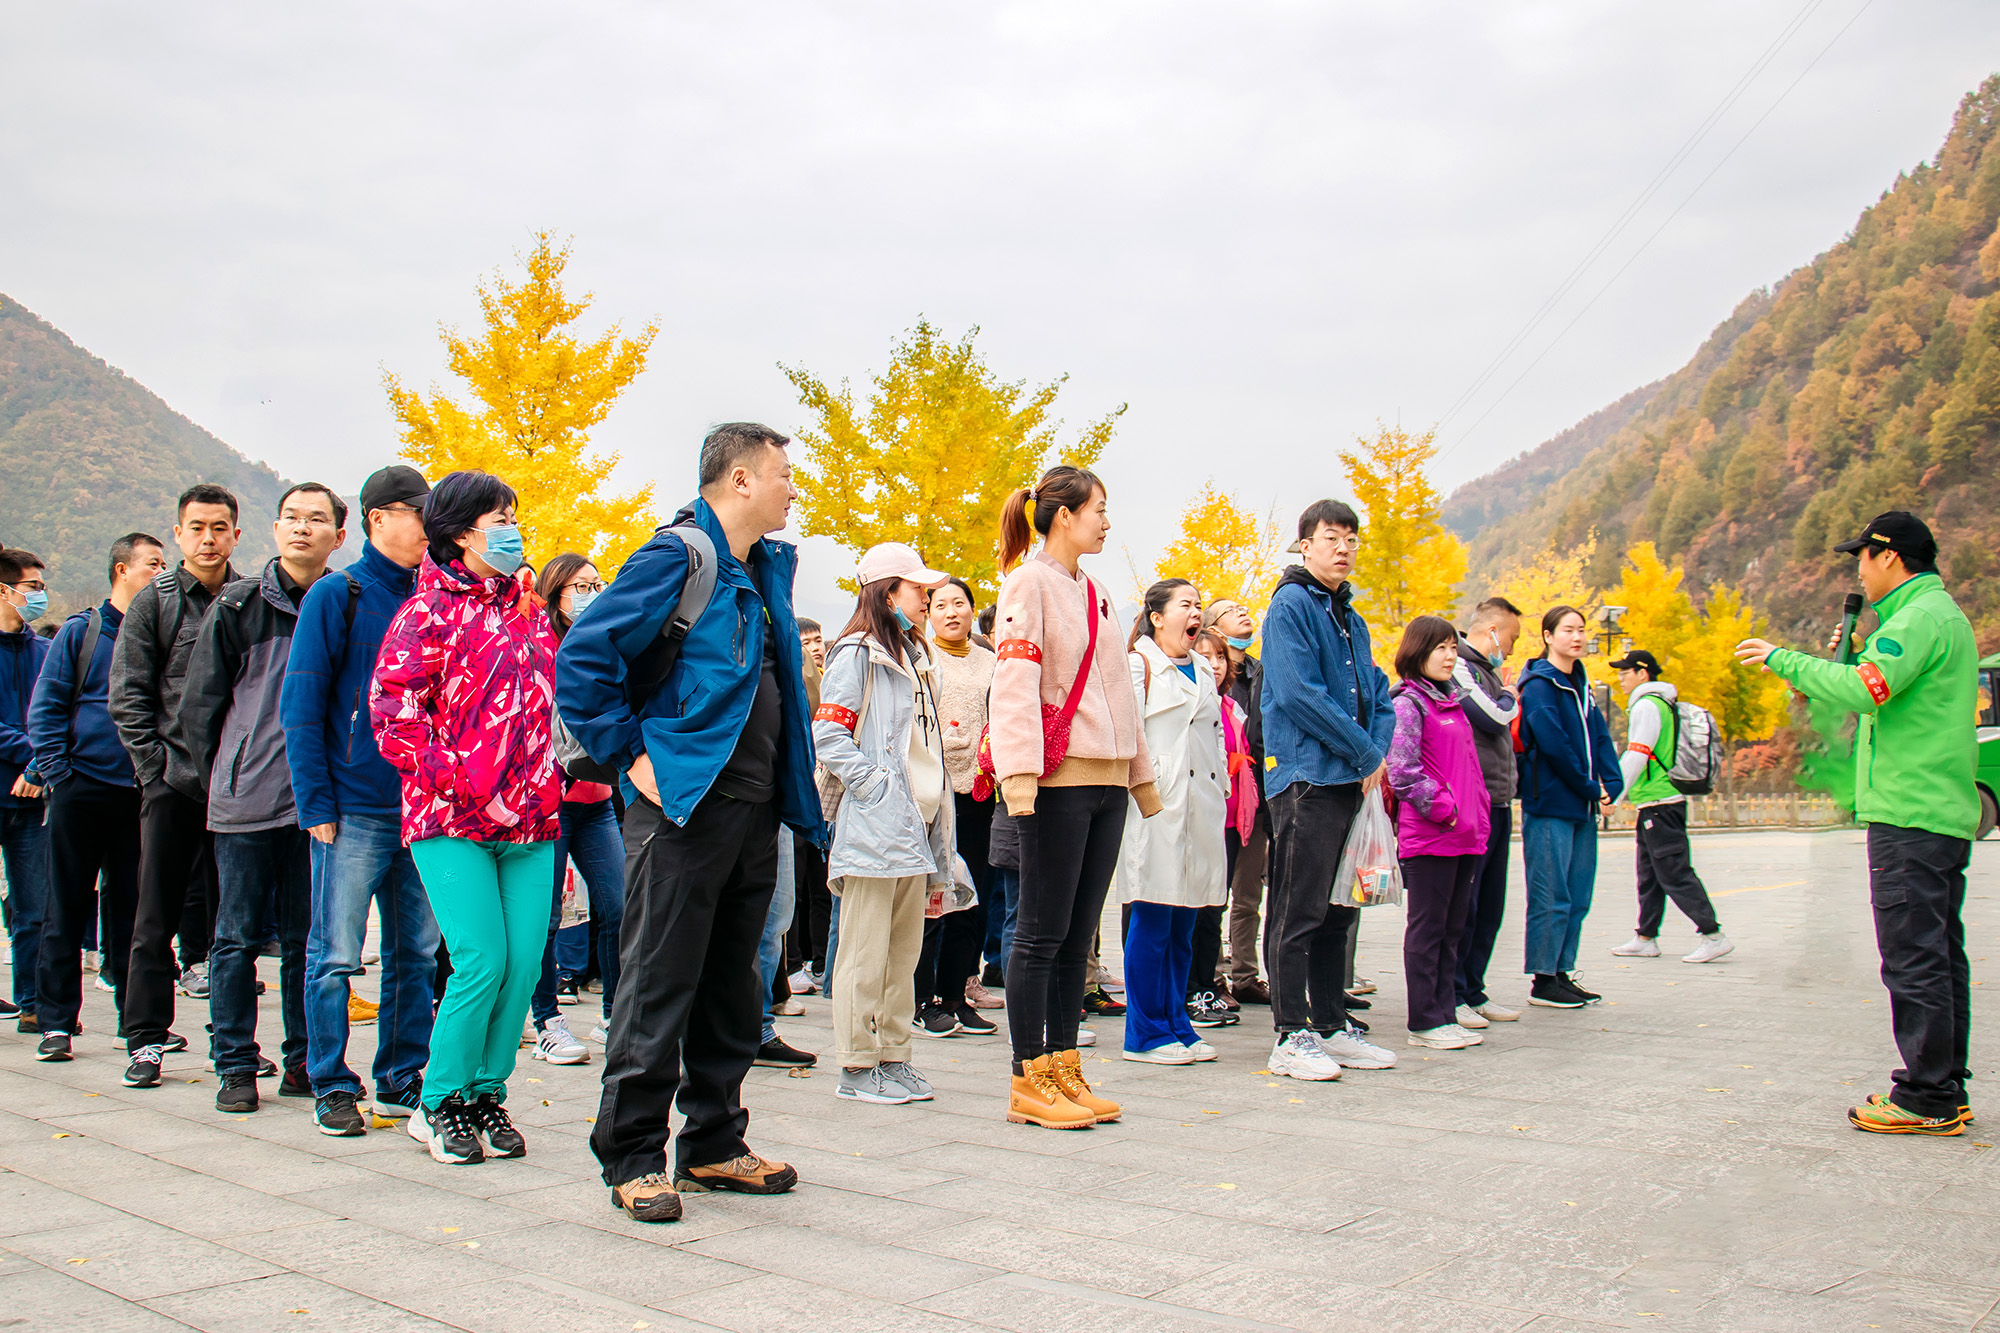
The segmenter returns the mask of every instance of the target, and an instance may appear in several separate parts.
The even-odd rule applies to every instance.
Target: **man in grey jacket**
[[[1466,1028],[1483,1028],[1495,1021],[1517,1021],[1519,1012],[1493,1002],[1484,989],[1485,974],[1504,915],[1511,833],[1511,806],[1518,778],[1511,728],[1518,711],[1518,697],[1502,683],[1498,667],[1512,651],[1519,636],[1521,611],[1504,597],[1491,597],[1476,606],[1471,626],[1460,633],[1455,681],[1465,693],[1465,713],[1473,725],[1481,767],[1492,805],[1487,851],[1476,881],[1471,914],[1461,938],[1456,985],[1458,1004],[1455,1021]]]

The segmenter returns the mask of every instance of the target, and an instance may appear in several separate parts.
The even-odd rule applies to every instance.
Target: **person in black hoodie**
[[[1258,953],[1270,829],[1264,786],[1265,753],[1261,701],[1262,665],[1250,651],[1256,631],[1255,621],[1240,603],[1225,599],[1215,602],[1208,610],[1206,624],[1225,638],[1232,667],[1228,692],[1242,712],[1259,800],[1255,822],[1248,837],[1238,844],[1233,830],[1229,835],[1234,848],[1227,927],[1230,961],[1227,991],[1240,1003],[1268,1004],[1271,996],[1266,982],[1259,978]]]
[[[0,855],[4,855],[9,894],[6,906],[12,955],[13,1003],[0,998],[0,1016],[25,1015],[36,1003],[37,958],[48,889],[48,848],[41,786],[32,766],[33,757],[26,726],[31,693],[50,643],[31,628],[31,622],[46,613],[48,599],[42,560],[26,551],[0,548]],[[34,1030],[24,1017],[21,1031]]]

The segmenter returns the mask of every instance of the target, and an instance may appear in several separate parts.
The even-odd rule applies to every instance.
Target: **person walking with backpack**
[[[1732,952],[1734,945],[1723,935],[1707,891],[1692,864],[1685,795],[1671,780],[1681,740],[1682,716],[1675,685],[1661,679],[1661,664],[1652,652],[1639,648],[1610,663],[1627,695],[1628,735],[1621,765],[1626,800],[1637,809],[1636,852],[1638,923],[1633,939],[1610,950],[1619,957],[1659,957],[1658,937],[1668,897],[1692,921],[1701,940],[1682,962],[1709,963]]]
[[[374,1111],[383,1117],[404,1118],[418,1111],[435,1012],[434,982],[440,930],[400,827],[400,776],[378,751],[368,698],[378,653],[388,626],[412,595],[426,543],[422,515],[431,490],[414,468],[393,464],[367,477],[358,498],[364,536],[360,557],[337,577],[317,581],[301,601],[279,705],[298,821],[310,837],[311,907],[305,958],[307,1065],[319,1131],[330,1136],[354,1136],[367,1131],[357,1103],[368,1093],[347,1062],[351,980],[364,972],[362,958],[370,904],[376,904],[380,926],[381,997],[372,1074]]]
[[[1602,1000],[1601,995],[1584,989],[1572,977],[1584,921],[1592,904],[1597,858],[1597,814],[1618,799],[1624,785],[1607,724],[1596,703],[1582,662],[1587,646],[1587,626],[1582,612],[1562,604],[1543,614],[1544,655],[1528,663],[1521,678],[1521,697],[1523,846],[1528,898],[1525,932],[1526,969],[1533,977],[1531,1005],[1576,1009]]]
[[[716,426],[701,445],[699,498],[624,563],[619,575],[564,638],[558,661],[557,698],[563,721],[594,763],[623,776],[627,877],[620,992],[605,1052],[604,1089],[591,1142],[614,1203],[639,1221],[664,1222],[681,1216],[680,1192],[783,1193],[797,1182],[796,1170],[750,1150],[739,1088],[756,1054],[769,995],[755,964],[775,886],[779,829],[789,826],[821,845],[827,838],[816,792],[800,643],[792,609],[797,548],[768,536],[785,527],[794,490],[784,436],[756,422]],[[684,1117],[673,1175],[665,1173],[670,1114],[677,1102]]]

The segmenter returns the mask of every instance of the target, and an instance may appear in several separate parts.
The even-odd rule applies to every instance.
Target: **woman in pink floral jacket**
[[[456,471],[436,483],[423,513],[428,546],[412,596],[390,624],[378,656],[369,699],[380,754],[403,776],[402,829],[440,926],[453,968],[435,1023],[419,1112],[411,1117],[408,1130],[442,1163],[524,1156],[526,1144],[502,1107],[546,936],[561,788],[551,732],[555,639],[544,608],[523,594],[514,574],[524,561],[513,490],[488,473]]]

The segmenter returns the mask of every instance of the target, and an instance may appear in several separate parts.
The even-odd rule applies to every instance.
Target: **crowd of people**
[[[1354,966],[1362,903],[1340,872],[1357,820],[1392,818],[1405,900],[1406,1045],[1460,1052],[1523,1014],[1488,993],[1519,801],[1529,1005],[1571,1011],[1601,1002],[1576,971],[1604,808],[1637,805],[1638,923],[1619,957],[1655,958],[1668,898],[1695,926],[1694,965],[1732,952],[1690,858],[1680,761],[1687,716],[1650,651],[1616,660],[1631,719],[1622,757],[1585,672],[1587,621],[1570,605],[1541,615],[1541,654],[1508,679],[1523,611],[1499,596],[1479,602],[1462,628],[1431,614],[1409,623],[1383,672],[1351,581],[1362,520],[1336,499],[1309,504],[1263,620],[1179,577],[1153,583],[1128,628],[1084,563],[1106,545],[1109,495],[1090,471],[1055,466],[1004,504],[996,604],[900,542],[861,555],[852,618],[834,634],[794,614],[788,439],[757,423],[726,423],[703,440],[698,495],[605,582],[585,553],[528,566],[512,488],[488,473],[381,468],[360,490],[360,558],[329,570],[348,533],[348,504],[316,482],[283,493],[263,569],[238,576],[239,502],[210,483],[181,496],[171,543],[134,531],[108,552],[109,596],[47,635],[44,563],[25,549],[0,549],[0,811],[17,1025],[46,1062],[73,1058],[85,975],[112,992],[129,1088],[154,1088],[177,1050],[176,995],[204,1001],[218,1112],[256,1112],[266,1077],[340,1137],[399,1119],[440,1164],[523,1156],[528,1143],[505,1109],[517,1054],[574,1065],[602,1047],[602,1097],[590,1139],[615,1206],[646,1222],[679,1217],[683,1193],[787,1191],[797,1172],[752,1150],[740,1086],[752,1065],[805,1070],[821,1058],[780,1038],[773,1021],[815,990],[832,1000],[834,1097],[888,1106],[933,1100],[918,1040],[1008,1029],[1007,1121],[1075,1131],[1123,1114],[1085,1072],[1093,1019],[1122,1015],[1124,1060],[1183,1067],[1219,1058],[1203,1034],[1269,1008],[1269,1074],[1318,1083],[1397,1064]],[[1868,715],[1875,751],[1926,726],[1925,801],[1913,803],[1862,766],[1885,965],[1908,1069],[1850,1120],[1881,1132],[1959,1133],[1968,1117],[1959,729],[1939,685],[1913,725],[1907,698],[1939,663],[1971,652],[1923,532],[1888,514],[1853,548],[1885,623],[1856,668],[1748,642],[1743,656]],[[260,1044],[258,958],[278,958],[278,1059]],[[1099,926],[1117,888],[1126,1000],[1111,997]],[[379,1024],[370,1090],[346,1061],[355,1022]],[[591,994],[602,1008],[582,1041],[561,1012]],[[352,991],[368,966],[381,968],[379,1008]]]

